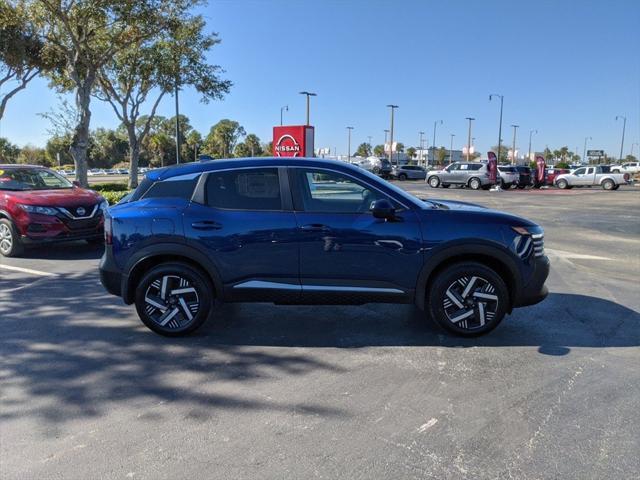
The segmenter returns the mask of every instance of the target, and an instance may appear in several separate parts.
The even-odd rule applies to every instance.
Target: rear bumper
[[[122,273],[113,260],[112,251],[112,246],[106,246],[104,253],[100,260],[99,266],[100,280],[105,289],[112,295],[121,296],[122,290]]]
[[[550,270],[550,263],[548,257],[544,256],[536,259],[534,266],[534,271],[530,278],[528,283],[524,285],[517,299],[514,303],[514,307],[522,307],[537,304],[546,298],[548,294],[548,290],[545,284],[547,278]]]

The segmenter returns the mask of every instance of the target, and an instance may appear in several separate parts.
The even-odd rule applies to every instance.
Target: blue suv
[[[105,217],[106,249],[100,263],[101,282],[109,292],[134,305],[144,325],[161,335],[176,336],[192,332],[214,315],[220,302],[268,302],[291,305],[361,304],[373,302],[414,304],[446,330],[467,337],[492,331],[512,308],[535,304],[545,298],[549,262],[544,253],[542,228],[526,219],[463,202],[418,199],[373,174],[345,163],[309,158],[254,158],[202,162],[150,171],[126,203],[112,207]]]

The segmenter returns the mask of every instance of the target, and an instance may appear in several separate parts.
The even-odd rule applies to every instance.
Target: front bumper
[[[545,283],[550,271],[550,263],[548,257],[544,256],[536,258],[534,265],[534,271],[530,278],[528,283],[524,285],[518,297],[514,303],[514,307],[522,307],[537,304],[546,298],[548,294],[548,290]]]

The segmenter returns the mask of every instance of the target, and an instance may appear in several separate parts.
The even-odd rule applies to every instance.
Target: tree
[[[203,141],[201,134],[197,130],[192,130],[185,136],[185,145],[187,148],[187,154],[186,158],[190,159],[197,160],[197,155],[202,147]]]
[[[273,156],[273,143],[274,142],[270,141],[265,144],[261,146],[263,151],[262,156],[269,157]]]
[[[14,5],[5,0],[0,0],[0,88],[3,92],[0,96],[0,121],[3,117],[8,101],[19,92],[27,87],[28,83],[44,69],[54,67],[54,56],[47,59],[43,56],[43,44],[38,36],[33,24],[29,20],[25,6],[21,2]]]
[[[384,146],[382,145],[376,145],[373,150],[373,152],[374,156],[379,157],[383,157],[387,154],[385,154]]]
[[[361,143],[358,147],[354,155],[355,156],[363,157],[367,157],[371,156],[372,152],[371,144],[367,143]]]
[[[45,148],[45,154],[47,159],[51,164],[58,165],[58,156],[60,159],[60,165],[71,164],[74,162],[69,152],[71,141],[71,134],[66,134],[64,135],[54,135],[48,139]]]
[[[149,136],[149,149],[155,161],[151,162],[156,166],[164,167],[165,165],[167,155],[173,150],[175,149],[175,144],[170,136],[163,132],[159,131]]]
[[[498,154],[498,145],[491,147],[491,151],[495,153],[498,158],[497,160],[499,164],[501,163],[508,162],[509,158],[508,153],[510,149],[509,147],[501,143],[499,155]]]
[[[126,138],[118,134],[117,131],[103,128],[99,128],[92,132],[89,153],[89,164],[93,167],[110,168],[119,163],[122,163],[125,159],[129,150],[129,145]]]
[[[111,0],[89,1],[65,0],[25,0],[30,7],[31,19],[36,27],[43,42],[43,55],[61,59],[62,63],[60,67],[47,72],[52,84],[62,92],[73,92],[78,118],[73,133],[70,151],[74,159],[77,179],[82,186],[87,186],[87,158],[91,112],[90,105],[92,93],[94,92],[99,71],[121,52],[142,41],[151,38],[166,28],[166,18],[178,5],[191,4],[192,0]]]
[[[396,145],[396,150],[394,150],[398,153],[402,153],[405,151],[405,147],[403,143],[399,142],[397,142]]]
[[[11,143],[8,139],[0,137],[0,163],[17,163],[20,150],[17,146]]]
[[[262,156],[263,152],[263,149],[260,143],[260,139],[254,134],[248,134],[243,142],[237,145],[234,150],[234,155],[237,157],[249,157]]]
[[[442,165],[445,163],[445,159],[449,156],[449,152],[445,147],[441,147],[437,150],[437,154],[438,164]]]
[[[633,155],[630,154],[626,156],[624,160],[626,162],[636,162],[639,160]]]
[[[203,152],[217,158],[227,158],[233,151],[239,139],[246,134],[245,130],[238,122],[227,119],[223,119],[211,128],[209,133],[205,139],[203,148]]]
[[[412,160],[416,157],[417,150],[413,147],[410,147],[406,149],[406,152],[409,159]]]
[[[45,150],[41,148],[31,145],[27,145],[21,149],[17,159],[17,163],[33,165],[37,165],[50,166],[50,164],[46,157]]]
[[[205,23],[203,17],[190,15],[187,10],[189,3],[181,2],[176,6],[167,22],[167,30],[151,39],[144,38],[119,52],[98,71],[98,82],[100,86],[99,98],[109,103],[126,129],[130,147],[129,151],[130,171],[129,184],[131,188],[137,186],[137,171],[141,145],[148,134],[159,103],[165,94],[172,92],[176,85],[194,87],[202,96],[202,102],[221,98],[230,90],[231,82],[219,78],[220,67],[209,63],[205,55],[220,41],[215,34],[204,33]],[[148,102],[151,106],[145,122],[137,122],[141,116],[141,109]],[[181,143],[180,156],[186,156],[191,153],[189,146]],[[185,139],[188,133],[179,122],[180,137]]]

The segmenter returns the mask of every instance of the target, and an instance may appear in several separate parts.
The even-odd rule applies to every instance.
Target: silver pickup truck
[[[630,175],[627,173],[611,173],[609,166],[588,166],[579,168],[567,174],[558,175],[555,179],[555,184],[558,188],[563,189],[588,186],[600,186],[606,190],[617,190],[623,184],[630,183]]]

